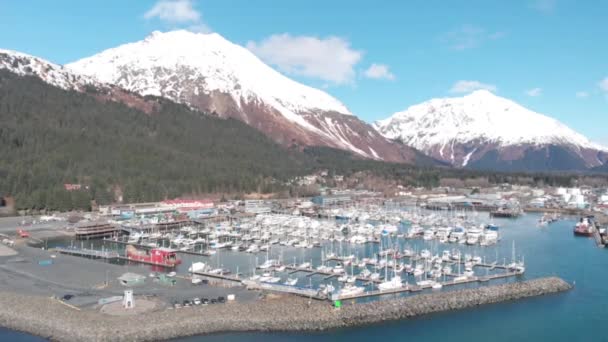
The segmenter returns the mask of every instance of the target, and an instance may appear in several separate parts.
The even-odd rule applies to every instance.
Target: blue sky
[[[246,46],[280,71],[301,82],[324,89],[341,100],[358,116],[369,122],[386,117],[395,112],[433,97],[456,96],[473,88],[486,87],[533,110],[555,117],[595,141],[608,145],[608,1],[542,0],[470,0],[466,1],[424,0],[387,0],[374,2],[359,0],[308,1],[244,0],[169,0],[133,1],[115,0],[93,1],[69,0],[0,0],[0,48],[18,50],[64,64],[123,43],[140,40],[154,30],[186,29],[217,32],[233,42]]]

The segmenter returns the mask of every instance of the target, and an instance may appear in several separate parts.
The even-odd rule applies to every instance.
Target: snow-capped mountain
[[[298,83],[284,76],[264,63],[246,48],[232,43],[217,34],[199,34],[181,30],[164,33],[154,32],[144,40],[119,46],[67,65],[69,69],[76,73],[90,76],[101,82],[113,84],[138,94],[161,96],[206,112],[215,113],[223,117],[232,117],[246,122],[285,146],[318,145],[344,149],[364,157],[392,161],[408,161],[412,154],[404,156],[403,150],[383,137],[369,125],[358,119],[339,101],[322,91]]]
[[[89,92],[100,100],[110,100],[124,103],[129,106],[135,107],[146,112],[150,112],[156,104],[155,101],[145,99],[137,94],[131,93],[113,85],[101,83],[93,78],[75,73],[64,67],[40,58],[16,51],[0,49],[0,70],[4,69],[21,76],[31,76],[38,77],[50,85],[66,90],[70,90],[82,92]]]
[[[0,49],[0,69],[6,69],[22,76],[35,76],[39,77],[45,82],[57,87],[67,90],[81,90],[87,85],[94,85],[98,83],[91,78],[75,74],[64,68],[63,66],[57,65],[43,59],[22,53],[10,50],[6,50]]]
[[[498,96],[486,90],[479,90],[463,97],[434,99],[408,108],[374,124],[378,131],[387,138],[399,140],[405,144],[420,150],[433,157],[459,167],[485,168],[538,171],[545,170],[576,170],[592,168],[604,164],[608,158],[608,149],[590,142],[587,138],[554,119],[527,109],[512,101]]]

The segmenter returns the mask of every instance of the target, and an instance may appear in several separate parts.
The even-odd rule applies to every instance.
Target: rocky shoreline
[[[452,291],[445,291],[366,303],[345,305],[340,309],[334,309],[328,302],[310,302],[306,299],[288,296],[272,297],[249,303],[232,303],[152,312],[137,316],[119,317],[105,315],[95,310],[75,310],[51,298],[28,296],[5,292],[0,294],[0,326],[21,331],[59,341],[155,341],[194,335],[225,332],[264,331],[315,331],[351,327],[407,318],[444,311],[464,309],[482,305],[556,293],[569,290],[571,286],[561,278],[550,277],[513,283]]]

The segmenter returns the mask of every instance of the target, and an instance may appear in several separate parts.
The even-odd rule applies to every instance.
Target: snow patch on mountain
[[[553,118],[531,111],[512,101],[498,96],[486,90],[479,90],[463,97],[433,99],[410,107],[404,111],[396,113],[387,119],[378,121],[374,125],[379,132],[389,139],[400,139],[406,144],[426,152],[439,145],[442,157],[446,146],[453,146],[455,142],[462,144],[479,141],[498,144],[500,146],[525,145],[566,145],[608,152],[607,148],[591,142],[585,137]]]
[[[50,62],[40,58],[16,51],[0,49],[0,69],[6,69],[16,74],[23,76],[37,76],[47,83],[54,86],[67,90],[78,90],[89,84],[97,84],[94,80],[90,78],[75,74],[61,66]]]
[[[126,89],[145,95],[163,96],[182,103],[186,102],[180,88],[171,86],[188,80],[192,81],[203,80],[201,85],[195,88],[194,93],[202,92],[209,94],[216,91],[230,95],[238,106],[243,101],[247,103],[262,103],[278,110],[285,118],[310,130],[318,130],[303,118],[300,113],[334,112],[346,115],[352,115],[342,103],[324,92],[298,83],[284,76],[264,63],[244,47],[232,43],[216,33],[204,34],[181,30],[164,33],[154,32],[144,40],[119,46],[67,65],[72,71],[94,77],[100,81],[116,84]]]

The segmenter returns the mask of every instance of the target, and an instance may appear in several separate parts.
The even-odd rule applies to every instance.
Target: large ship
[[[594,229],[592,221],[588,217],[584,217],[580,219],[580,220],[575,226],[573,231],[574,235],[587,236],[591,236],[593,233],[593,229]]]
[[[169,268],[175,267],[181,263],[181,260],[177,258],[176,252],[174,250],[167,248],[154,248],[149,251],[141,250],[136,249],[133,245],[127,245],[126,248],[127,259],[130,260],[158,266],[171,267]]]

